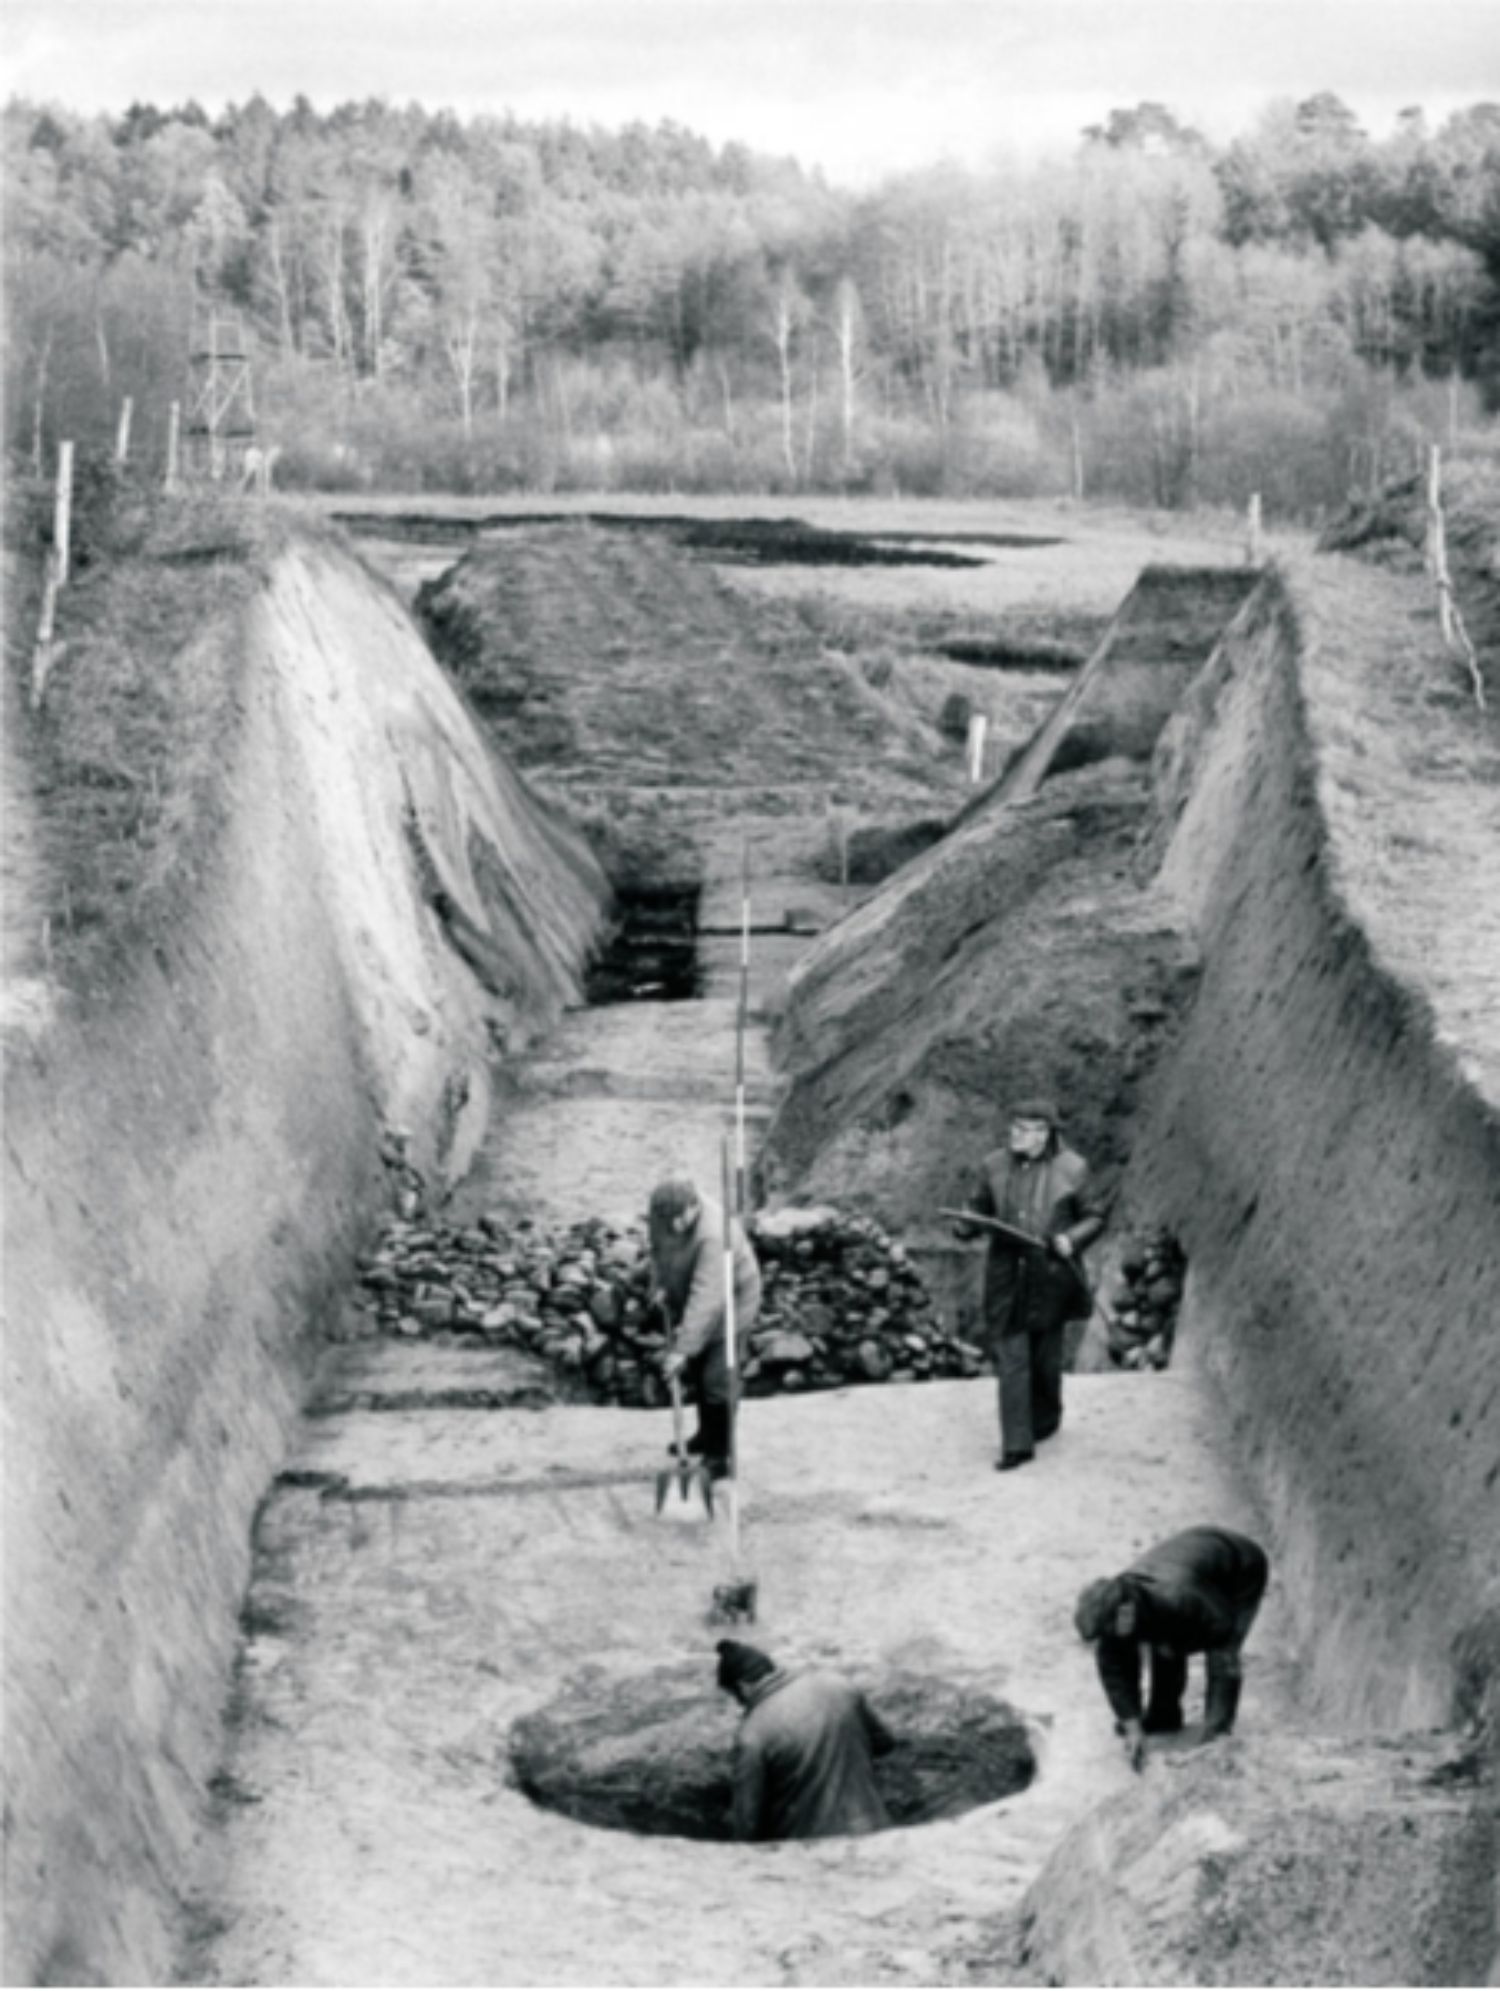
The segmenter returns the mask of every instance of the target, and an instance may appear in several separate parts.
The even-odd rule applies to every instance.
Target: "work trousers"
[[[721,1348],[713,1348],[687,1365],[684,1377],[697,1410],[698,1427],[695,1448],[710,1465],[728,1461],[731,1435],[731,1408],[727,1369]]]
[[[1002,1336],[996,1344],[1000,1424],[1003,1451],[1010,1453],[1034,1451],[1036,1444],[1054,1435],[1062,1421],[1062,1383],[1065,1347],[1065,1327],[1062,1323],[1036,1334],[1019,1333]]]
[[[1233,1602],[1234,1622],[1231,1640],[1204,1653],[1207,1681],[1205,1728],[1210,1735],[1231,1732],[1237,1712],[1243,1669],[1241,1651],[1262,1601],[1268,1578],[1268,1566],[1263,1557],[1259,1564],[1246,1569]],[[1165,1733],[1178,1731],[1183,1726],[1182,1701],[1188,1671],[1188,1656],[1176,1647],[1154,1646],[1151,1653],[1151,1689],[1144,1722],[1147,1732]]]

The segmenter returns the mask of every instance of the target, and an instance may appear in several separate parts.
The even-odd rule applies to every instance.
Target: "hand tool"
[[[1115,1323],[1112,1314],[1095,1292],[1076,1257],[1056,1254],[1047,1240],[1003,1221],[969,1210],[940,1208],[938,1214],[958,1222],[974,1224],[993,1231],[1023,1246],[1045,1254],[1059,1257],[1071,1270],[1089,1302],[1091,1310],[1096,1311],[1107,1328],[1114,1329]]]
[[[697,1484],[709,1516],[714,1515],[714,1501],[711,1476],[702,1462],[693,1459],[686,1449],[683,1434],[683,1409],[679,1378],[674,1374],[668,1378],[672,1412],[674,1464],[664,1469],[657,1475],[655,1508],[658,1515],[662,1512],[672,1480],[676,1478],[683,1501],[689,1500],[693,1484]]]
[[[727,1138],[721,1142],[725,1300],[725,1341],[729,1402],[728,1472],[726,1484],[728,1501],[731,1574],[731,1583],[715,1587],[710,1622],[755,1621],[758,1587],[756,1580],[746,1574],[742,1564],[738,1472],[738,1359],[734,1283],[733,1228],[733,1178],[730,1143]]]

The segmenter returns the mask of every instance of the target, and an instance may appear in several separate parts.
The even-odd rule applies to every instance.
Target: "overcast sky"
[[[1155,97],[1220,139],[1243,127],[1268,99],[1333,88],[1379,133],[1403,106],[1418,101],[1433,115],[1500,94],[1500,0],[5,0],[0,12],[5,91],[91,109],[120,109],[134,98],[164,104],[194,97],[211,110],[259,90],[280,107],[300,92],[320,106],[367,96],[607,125],[671,117],[719,142],[732,137],[824,167],[835,181],[856,181],[948,156],[979,163],[996,152],[1061,149],[1112,107]]]

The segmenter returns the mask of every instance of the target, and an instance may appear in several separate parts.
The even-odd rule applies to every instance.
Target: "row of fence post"
[[[48,678],[60,646],[56,633],[58,601],[71,571],[71,532],[75,453],[74,440],[59,440],[54,498],[52,547],[47,559],[32,667],[31,701],[34,708],[42,703]],[[181,485],[181,403],[175,399],[169,404],[166,455],[163,484],[167,493],[175,493]],[[254,446],[247,451],[240,490],[254,489],[260,497],[269,496],[272,470],[278,451]],[[122,401],[115,433],[114,462],[123,466],[129,459],[134,421],[134,398],[126,395]]]
[[[169,493],[178,489],[181,476],[181,403],[175,399],[169,404],[163,486]],[[116,426],[113,459],[119,465],[125,465],[130,457],[134,428],[135,402],[131,395],[122,399]],[[256,474],[245,478],[245,483],[255,482],[262,489],[267,481],[265,473],[279,451],[265,450],[253,445],[246,452],[247,468]],[[59,477],[64,452],[70,462],[74,445],[70,442],[59,442]]]

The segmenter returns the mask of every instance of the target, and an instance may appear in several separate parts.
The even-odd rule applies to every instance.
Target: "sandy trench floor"
[[[187,1981],[272,1984],[919,1983],[962,1979],[1077,1815],[1130,1778],[1071,1610],[1078,1588],[1179,1526],[1211,1519],[1256,1530],[1255,1516],[1226,1466],[1214,1404],[1188,1362],[1163,1377],[1073,1377],[1064,1430],[1031,1470],[997,1477],[993,1381],[896,1386],[749,1402],[743,1424],[745,1557],[760,1587],[756,1638],[784,1660],[930,1672],[1010,1698],[1032,1722],[1040,1774],[1028,1792],[945,1823],[823,1845],[746,1848],[609,1833],[540,1811],[505,1778],[508,1727],[592,1668],[604,1681],[698,1658],[712,1700],[711,1590],[731,1574],[726,1522],[675,1501],[656,1517],[652,1487],[668,1434],[666,1415],[576,1406],[492,1411],[420,1407],[424,1394],[505,1382],[506,1354],[381,1347],[374,1366],[419,1407],[312,1414],[265,1507],[214,1829],[196,1900]],[[637,1216],[656,1171],[679,1161],[709,1174],[726,1125],[721,1076],[733,1066],[733,948],[712,967],[705,1001],[575,1011],[536,1052],[464,1195],[464,1208],[526,1208],[543,1220]],[[1294,1657],[1274,1586],[1249,1651],[1242,1734],[1289,1718]],[[763,987],[747,1063],[754,1111],[771,1096],[765,1029],[792,940],[759,949]],[[322,1384],[325,1405],[371,1370],[371,1351],[338,1348]]]

